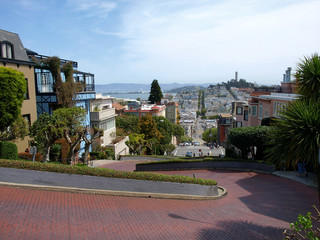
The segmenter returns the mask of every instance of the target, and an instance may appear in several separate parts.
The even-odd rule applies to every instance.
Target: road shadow
[[[220,221],[215,227],[202,229],[199,233],[199,237],[196,239],[203,240],[213,240],[211,239],[220,240],[224,240],[228,239],[233,240],[239,239],[240,240],[246,239],[255,240],[280,239],[284,239],[283,231],[286,229],[271,227],[267,227],[258,225],[250,222],[244,221],[235,221],[232,220],[228,221]]]
[[[318,204],[317,193],[314,189],[294,181],[266,174],[255,174],[253,176],[236,181],[235,183],[250,193],[249,195],[238,198],[252,211],[267,216],[288,222],[294,222],[299,214],[305,214],[313,209],[312,205]]]

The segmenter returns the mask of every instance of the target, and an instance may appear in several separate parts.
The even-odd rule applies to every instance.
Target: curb
[[[225,197],[228,193],[226,188],[218,186],[219,196],[202,196],[192,195],[178,194],[156,193],[150,193],[136,192],[122,191],[106,190],[96,189],[78,188],[68,187],[56,186],[40,185],[26,184],[18,183],[0,182],[0,186],[20,188],[31,189],[36,190],[55,191],[73,193],[77,193],[94,194],[98,195],[119,196],[131,197],[152,198],[166,199],[187,200],[217,200]]]

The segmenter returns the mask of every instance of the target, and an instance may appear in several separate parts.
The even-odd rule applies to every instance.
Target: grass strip
[[[13,168],[42,171],[71,174],[84,175],[104,177],[115,178],[119,178],[139,180],[158,181],[167,182],[186,183],[193,184],[206,185],[210,186],[213,185],[217,185],[217,181],[207,179],[195,178],[185,176],[175,175],[168,175],[152,173],[144,172],[135,172],[119,171],[110,169],[98,168],[83,167],[78,166],[62,165],[57,164],[36,162],[21,160],[10,160],[0,159],[0,167]]]

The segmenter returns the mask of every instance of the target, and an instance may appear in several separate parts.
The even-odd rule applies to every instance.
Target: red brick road
[[[198,170],[196,171],[168,172],[168,174],[183,174],[191,176],[194,174],[198,177],[216,179],[220,185],[226,187],[229,193],[224,199],[209,201],[195,201],[121,197],[44,191],[4,187],[0,187],[0,239],[119,239],[245,239],[283,239],[282,231],[288,227],[289,223],[295,220],[298,214],[312,210],[312,204],[317,204],[317,191],[293,181],[270,175],[243,172]]]

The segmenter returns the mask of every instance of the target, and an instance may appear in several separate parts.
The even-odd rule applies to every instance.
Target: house
[[[248,126],[249,114],[249,106],[247,101],[235,101],[233,102],[232,103],[232,113],[233,127],[246,127]]]
[[[122,116],[126,113],[123,111],[127,108],[119,103],[115,102],[116,103],[112,103],[112,107],[115,108],[116,114],[118,116]]]
[[[35,64],[29,60],[25,49],[18,34],[6,31],[0,29],[0,66],[8,67],[9,68],[14,69],[23,73],[27,84],[27,92],[24,100],[22,106],[21,111],[22,117],[28,121],[30,125],[37,119],[36,102],[34,71]],[[26,148],[30,147],[29,143],[31,139],[28,137],[23,138],[25,139],[20,139],[15,142],[18,148],[18,152],[24,152]]]
[[[251,126],[257,126],[261,125],[261,123],[262,119],[267,118],[273,117],[278,118],[280,117],[280,112],[283,108],[286,105],[290,102],[295,100],[298,99],[299,95],[291,93],[276,93],[270,92],[272,93],[257,95],[258,94],[253,95],[251,100],[249,102],[249,120],[248,125]]]
[[[165,105],[147,104],[141,104],[141,106],[139,101],[132,100],[134,101],[128,101],[128,109],[123,111],[126,114],[131,114],[140,117],[148,115],[155,116],[161,116],[165,117],[166,111],[166,107]]]
[[[217,143],[221,146],[227,147],[228,141],[228,139],[229,129],[232,128],[232,115],[230,114],[224,113],[219,115],[219,119],[217,121],[218,136],[217,137]]]
[[[56,83],[52,73],[49,69],[38,64],[34,68],[34,72],[36,96],[36,107],[38,115],[45,113],[52,114],[59,106],[57,92],[55,88]],[[70,60],[60,59],[60,68],[64,64],[70,62],[72,63],[73,71],[73,77],[74,83],[78,84],[80,87],[73,100],[75,101],[75,106],[80,107],[86,110],[84,126],[90,126],[90,101],[96,98],[95,97],[94,74],[83,72],[78,70],[78,63]],[[36,62],[42,60],[50,58],[49,56],[41,55],[31,50],[26,49],[26,51],[30,61]],[[81,154],[84,152],[85,142],[81,141],[79,153]],[[62,82],[66,82],[66,77],[65,73],[61,70],[61,76]]]
[[[129,149],[125,142],[130,139],[127,137],[117,137],[116,134],[116,119],[115,121],[116,113],[115,108],[113,108],[112,99],[110,98],[104,97],[97,95],[96,99],[91,101],[90,107],[90,111],[91,127],[95,127],[99,129],[103,130],[104,133],[102,137],[94,142],[92,147],[93,149],[99,146],[106,147],[113,149],[117,160],[120,156],[129,154]]]

